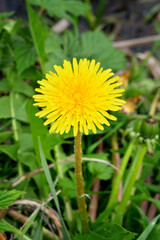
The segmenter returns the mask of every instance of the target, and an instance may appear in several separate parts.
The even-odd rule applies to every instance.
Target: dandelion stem
[[[75,170],[76,176],[77,194],[77,199],[79,212],[82,223],[83,230],[84,232],[88,232],[89,231],[88,218],[87,214],[85,198],[84,191],[83,183],[82,166],[82,159],[81,154],[82,156],[81,149],[81,134],[79,128],[78,131],[76,138],[75,136]]]

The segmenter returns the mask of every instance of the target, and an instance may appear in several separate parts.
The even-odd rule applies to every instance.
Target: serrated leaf
[[[46,158],[49,160],[53,161],[53,158],[51,154],[51,150],[53,150],[56,145],[59,145],[63,143],[64,141],[61,136],[60,136],[56,134],[52,134],[49,133],[45,134],[41,141],[42,141],[42,144]]]
[[[61,44],[60,46],[61,42],[61,38],[58,34],[52,33],[51,34],[46,40],[45,43],[45,50],[48,55],[48,53],[52,53],[52,52],[61,50]]]
[[[96,31],[89,31],[85,33],[82,33],[81,36],[81,42],[79,48],[79,54],[78,52],[79,57],[83,58],[86,57],[89,59],[95,58],[95,60],[100,61],[103,68],[104,66],[105,70],[107,68],[111,68],[114,70],[119,70],[123,69],[126,61],[124,53],[118,50],[113,47],[111,42],[102,32]]]
[[[76,1],[70,0],[67,1],[63,0],[29,0],[30,3],[35,5],[40,6],[48,11],[48,14],[51,16],[55,16],[59,18],[65,18],[72,22],[73,22],[73,20],[71,16],[68,13],[72,14],[74,16],[84,16],[90,8],[89,5],[80,1]]]
[[[54,52],[49,54],[48,57],[48,61],[46,61],[45,65],[44,63],[44,68],[45,72],[52,71],[54,71],[53,66],[54,64],[58,65],[62,65],[64,59],[67,59],[66,55],[62,52],[64,51],[56,51]]]
[[[82,235],[78,235],[74,237],[74,240],[94,240],[92,239],[101,240],[131,240],[135,239],[135,234],[127,231],[127,230],[118,225],[114,224],[109,224],[105,229],[101,229],[99,232],[95,232],[91,231],[90,232],[89,234]]]
[[[114,70],[121,70],[124,68],[126,60],[125,57],[124,53],[118,50],[113,47],[111,42],[102,32],[96,31],[89,31],[80,35],[78,39],[71,31],[66,31],[63,36],[63,39],[60,50],[59,47],[57,52],[55,49],[52,52],[50,47],[48,56],[49,60],[46,64],[45,70],[49,70],[53,69],[53,64],[63,65],[62,64],[64,59],[66,59],[72,61],[73,57],[76,57],[77,59],[84,58],[88,58],[89,60],[94,59],[97,61],[100,61],[101,65],[104,69],[111,68]]]
[[[0,209],[7,209],[9,205],[11,205],[15,200],[21,196],[24,192],[15,190],[8,190],[10,191],[3,190],[5,191],[0,191]]]
[[[72,180],[68,178],[64,177],[60,179],[59,180],[59,184],[62,189],[63,189],[62,193],[69,198],[76,198],[77,195],[76,190],[76,183]]]
[[[97,161],[98,162],[94,162],[90,161],[92,162],[88,162],[88,168],[90,172],[91,172],[93,176],[101,179],[102,180],[106,180],[111,179],[113,173],[113,169],[109,166],[107,164],[101,163]],[[93,154],[85,155],[85,157],[91,158],[92,160],[92,158],[105,160],[107,158],[107,154],[103,153],[104,154]]]
[[[32,45],[28,44],[24,44],[20,46],[19,46],[16,48],[14,54],[15,52],[15,60],[17,65],[18,73],[20,74],[26,69],[31,66],[35,64],[36,58],[36,53],[35,49]]]

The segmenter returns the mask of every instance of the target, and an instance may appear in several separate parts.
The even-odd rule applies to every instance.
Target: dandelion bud
[[[144,120],[141,125],[140,129],[140,133],[143,138],[146,139],[151,139],[156,138],[154,137],[158,134],[159,130],[157,121],[153,119],[146,119],[148,120]]]

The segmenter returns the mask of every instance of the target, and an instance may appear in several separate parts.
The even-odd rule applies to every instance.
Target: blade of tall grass
[[[157,222],[160,218],[160,214],[154,218],[149,224],[146,228],[138,238],[137,240],[146,240],[148,237],[150,233],[153,229],[155,226]]]
[[[31,226],[38,214],[40,210],[40,207],[36,208],[35,210],[31,215],[28,222],[27,223],[22,231],[23,234],[27,234],[26,233]],[[21,237],[20,239],[22,239]]]
[[[65,240],[71,240],[68,232],[64,222],[63,219],[61,212],[59,203],[58,198],[56,194],[56,192],[51,176],[48,166],[44,153],[42,147],[40,137],[38,137],[39,147],[41,159],[43,168],[44,168],[44,172],[49,186],[54,199],[55,204],[60,217],[61,222],[62,226],[62,230],[64,237]]]

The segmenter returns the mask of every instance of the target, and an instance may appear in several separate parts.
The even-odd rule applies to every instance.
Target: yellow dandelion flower
[[[100,62],[96,63],[95,60],[90,61],[86,59],[80,59],[79,65],[75,57],[74,59],[73,58],[73,68],[71,62],[64,60],[63,67],[55,65],[54,66],[56,73],[50,72],[46,74],[46,79],[39,80],[40,88],[35,89],[39,94],[33,96],[36,103],[34,105],[41,107],[43,109],[35,115],[41,117],[47,115],[47,119],[44,123],[44,125],[52,124],[49,131],[50,133],[54,132],[62,134],[66,132],[67,134],[73,125],[74,132],[74,136],[76,136],[78,131],[78,127],[80,128],[80,132],[84,132],[87,135],[90,129],[96,134],[96,127],[102,130],[104,129],[103,124],[110,126],[110,124],[107,119],[117,120],[115,116],[109,114],[108,111],[118,111],[125,102],[118,98],[125,89],[115,89],[124,83],[116,81],[120,78],[117,76],[113,77],[114,74],[111,69],[103,70],[100,66]]]

